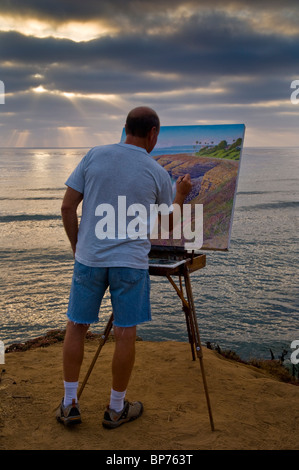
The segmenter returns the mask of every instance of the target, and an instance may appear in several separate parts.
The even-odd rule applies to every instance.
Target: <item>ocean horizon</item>
[[[274,147],[243,147],[229,252],[206,251],[207,267],[191,275],[194,300],[203,345],[209,342],[224,349],[231,349],[243,358],[257,357],[271,359],[270,349],[276,358],[286,349],[290,358],[292,341],[299,339],[298,290],[296,281],[298,257],[298,213],[299,147],[278,148]],[[64,182],[88,149],[82,148],[57,148],[0,148],[1,206],[0,218],[1,236],[1,281],[2,287],[0,329],[0,339],[7,346],[43,335],[49,330],[65,328],[66,312],[73,262],[71,251],[61,222],[60,207],[65,188]],[[179,299],[167,280],[151,277],[152,321],[139,327],[137,332],[142,339],[152,341],[188,341],[185,320]],[[91,331],[101,332],[112,312],[108,292],[104,299],[98,324],[91,327]]]

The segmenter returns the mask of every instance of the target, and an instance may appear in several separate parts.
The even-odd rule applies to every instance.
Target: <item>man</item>
[[[95,147],[89,151],[66,181],[67,188],[62,205],[62,218],[75,258],[74,270],[67,315],[68,320],[63,350],[64,387],[65,393],[56,416],[59,421],[67,425],[81,422],[80,409],[77,400],[77,391],[79,374],[84,352],[84,339],[90,324],[97,322],[101,301],[108,286],[110,290],[113,311],[115,347],[112,363],[112,385],[109,405],[104,413],[103,426],[107,428],[113,428],[137,418],[142,414],[143,406],[141,402],[128,402],[125,397],[135,358],[136,325],[151,319],[150,304],[150,288],[148,268],[148,255],[151,245],[149,238],[151,221],[147,220],[147,236],[134,237],[124,230],[123,221],[127,218],[126,207],[144,207],[150,216],[152,205],[166,204],[171,209],[173,202],[182,206],[185,198],[191,189],[190,175],[186,175],[177,185],[175,200],[173,201],[171,180],[166,170],[148,155],[156,145],[160,127],[159,118],[153,109],[145,107],[134,108],[128,115],[125,126],[126,138],[124,143]],[[97,217],[104,215],[104,209],[112,208],[115,220]],[[78,228],[77,208],[83,199],[81,223]],[[127,205],[119,207],[120,195]],[[172,214],[169,214],[170,224],[172,223]]]

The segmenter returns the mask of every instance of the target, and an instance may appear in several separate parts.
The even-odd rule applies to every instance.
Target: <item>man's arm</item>
[[[192,189],[192,185],[190,175],[186,174],[178,179],[176,183],[176,195],[173,202],[174,208],[175,208],[175,205],[179,206],[180,212],[182,212],[183,206],[185,199]],[[169,218],[165,216],[158,215],[159,217],[159,223],[167,229],[168,229],[170,233],[173,231],[174,223],[174,216],[175,211],[169,214]],[[169,219],[166,221],[166,217]]]
[[[65,193],[61,208],[62,219],[64,227],[72,248],[74,255],[75,255],[76,246],[77,242],[78,230],[78,222],[77,209],[79,205],[83,198],[83,194],[69,187],[68,187]]]

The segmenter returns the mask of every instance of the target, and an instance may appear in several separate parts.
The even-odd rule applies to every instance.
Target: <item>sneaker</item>
[[[57,421],[62,423],[66,426],[72,425],[75,424],[80,424],[81,422],[80,408],[78,402],[77,404],[73,398],[73,403],[67,406],[64,406],[64,399],[62,399],[62,401],[59,407],[56,412],[56,417]]]
[[[132,402],[124,401],[124,408],[119,412],[115,412],[117,411],[110,409],[108,405],[104,414],[104,418],[102,422],[103,427],[111,429],[119,426],[123,424],[134,420],[141,416],[143,409],[143,404],[140,402]]]

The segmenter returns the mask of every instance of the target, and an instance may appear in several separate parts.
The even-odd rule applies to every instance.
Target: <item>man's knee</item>
[[[80,336],[84,336],[87,332],[89,328],[89,326],[91,325],[87,324],[76,323],[69,320],[67,324],[66,330],[67,334],[71,335]]]
[[[118,342],[124,341],[128,342],[135,341],[136,339],[136,326],[130,327],[120,327],[114,326],[114,331],[115,341]]]

